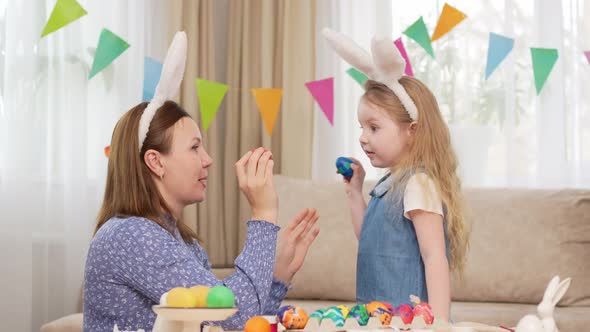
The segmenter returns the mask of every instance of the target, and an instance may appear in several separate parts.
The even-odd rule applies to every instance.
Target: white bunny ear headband
[[[372,40],[371,50],[372,56],[347,36],[327,28],[323,28],[323,34],[335,52],[343,58],[348,63],[365,74],[371,79],[382,83],[388,87],[399,98],[412,120],[418,121],[418,112],[415,104],[404,88],[399,82],[403,75],[406,65],[405,61],[392,41],[380,36],[375,36]]]
[[[172,98],[177,94],[184,75],[187,53],[187,39],[185,31],[178,31],[175,35],[173,40],[167,52],[163,65],[159,82],[155,90],[154,96],[142,113],[139,124],[138,136],[139,140],[139,150],[141,150],[149,129],[150,124],[158,109],[168,100]]]

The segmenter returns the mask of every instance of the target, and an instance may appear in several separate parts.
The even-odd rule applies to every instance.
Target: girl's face
[[[166,170],[163,179],[163,185],[167,198],[173,201],[175,205],[184,206],[205,200],[207,183],[208,167],[212,164],[212,160],[206,151],[202,143],[202,137],[199,129],[194,120],[188,117],[185,117],[176,122],[173,128],[173,133],[171,149],[168,154],[162,156],[162,161]]]
[[[368,102],[363,97],[359,104],[357,113],[362,132],[359,141],[362,148],[370,160],[371,164],[375,167],[382,168],[388,168],[398,163],[403,155],[409,150],[411,135],[410,126],[406,124],[399,125],[382,109]]]

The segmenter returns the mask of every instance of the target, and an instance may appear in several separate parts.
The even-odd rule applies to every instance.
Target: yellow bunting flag
[[[74,21],[87,14],[86,10],[75,0],[58,0],[55,5],[49,18],[42,32],[41,37],[43,37],[65,26]]]
[[[466,15],[462,12],[451,6],[445,3],[442,11],[433,34],[430,41],[434,41],[440,38],[446,34],[462,21],[466,18]]]
[[[274,89],[266,88],[259,88],[255,89],[250,89],[255,99],[261,115],[264,121],[268,134],[272,136],[273,129],[275,125],[277,117],[280,107],[282,96],[282,89],[278,88]]]

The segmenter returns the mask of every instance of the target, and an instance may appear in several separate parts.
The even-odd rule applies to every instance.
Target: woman
[[[206,253],[200,245],[196,234],[181,221],[182,209],[188,205],[204,200],[207,184],[207,173],[212,161],[204,148],[200,130],[191,117],[176,103],[166,100],[177,91],[184,68],[184,59],[175,65],[174,54],[186,54],[186,36],[177,34],[167,56],[155,98],[149,103],[141,103],[124,114],[116,126],[112,138],[105,195],[86,263],[84,282],[84,331],[112,331],[115,324],[122,330],[151,330],[155,321],[152,305],[159,303],[160,297],[171,288],[198,285],[212,286],[224,285],[234,292],[239,312],[220,324],[225,329],[241,329],[247,319],[255,315],[275,313],[287,291],[287,286],[302,264],[308,249],[320,230],[313,227],[318,218],[317,211],[306,209],[297,214],[285,229],[277,248],[277,219],[278,201],[273,182],[273,162],[271,152],[261,148],[247,152],[235,165],[240,188],[250,204],[252,216],[248,222],[246,241],[242,252],[235,261],[235,273],[223,280],[219,280],[212,274]],[[180,79],[173,77],[180,72]]]

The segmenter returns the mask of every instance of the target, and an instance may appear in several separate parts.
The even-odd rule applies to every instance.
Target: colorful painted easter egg
[[[351,166],[354,162],[350,159],[345,157],[338,157],[336,161],[336,165],[337,171],[338,173],[343,175],[346,179],[350,180],[352,178],[353,174],[353,170]]]
[[[308,320],[308,316],[306,312],[302,309],[298,307],[294,306],[287,305],[280,308],[277,314],[277,316],[282,325],[287,329],[301,329],[305,328]]]
[[[395,316],[399,316],[405,324],[411,324],[413,320],[414,315],[413,314],[413,309],[411,305],[407,304],[400,304],[396,309]]]
[[[370,317],[378,317],[382,325],[390,325],[393,314],[393,310],[392,312],[385,304],[381,302],[374,301],[367,304],[366,307],[368,313]]]
[[[270,332],[271,330],[271,326],[269,322],[263,317],[259,316],[255,316],[255,317],[250,318],[246,323],[244,327],[244,332]]]
[[[431,306],[427,303],[426,302],[422,302],[419,297],[412,295],[410,295],[410,299],[414,306],[413,311],[413,317],[422,316],[426,324],[432,324],[434,320],[434,317]]]
[[[339,305],[336,307],[340,309],[342,313],[345,318],[347,317],[349,312],[350,312],[350,308],[344,305]]]
[[[196,307],[200,308],[204,308],[207,307],[207,299],[210,288],[206,286],[198,285],[197,285],[190,288],[197,300]]]
[[[234,307],[235,303],[235,296],[232,291],[228,288],[224,286],[215,286],[209,290],[206,301],[207,307],[212,308],[230,308]]]
[[[342,327],[344,324],[345,318],[343,315],[342,311],[337,307],[328,307],[324,312],[322,317],[322,321],[328,319],[333,321],[337,327]]]
[[[368,322],[369,318],[369,315],[365,306],[366,305],[358,304],[351,308],[347,318],[354,318],[358,322],[360,326],[366,326]]]
[[[171,307],[188,308],[192,308],[196,307],[197,303],[197,299],[195,295],[187,288],[181,287],[175,287],[168,292],[166,299],[167,306]]]
[[[387,307],[388,311],[390,311],[392,314],[393,316],[395,313],[395,307],[391,304],[387,302],[381,302],[383,305]]]
[[[309,314],[309,319],[310,319],[314,318],[318,320],[318,322],[321,322],[323,315],[326,310],[327,309],[319,309],[315,311],[310,315]]]

